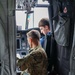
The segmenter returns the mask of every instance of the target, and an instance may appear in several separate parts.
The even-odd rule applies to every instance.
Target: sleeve
[[[31,62],[33,63],[34,62],[34,58],[33,55],[34,57],[34,52],[32,52],[30,53],[23,58],[18,60],[17,65],[17,67],[18,65],[23,72],[26,68],[27,69]]]

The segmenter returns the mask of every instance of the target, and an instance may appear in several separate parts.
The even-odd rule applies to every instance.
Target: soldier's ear
[[[34,41],[32,40],[34,39],[30,38],[30,42]]]

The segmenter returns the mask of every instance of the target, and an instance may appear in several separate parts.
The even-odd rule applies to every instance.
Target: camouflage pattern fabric
[[[27,68],[28,73],[31,75],[47,75],[47,67],[48,63],[47,56],[44,49],[40,46],[37,46],[37,47],[30,51],[30,53],[23,58],[18,60],[17,66],[18,65],[22,71],[25,71]]]

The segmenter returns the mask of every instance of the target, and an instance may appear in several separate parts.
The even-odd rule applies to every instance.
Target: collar
[[[51,35],[51,32],[48,32],[47,35]]]
[[[40,47],[42,46],[40,45],[36,46],[35,48],[31,48],[29,51],[29,53],[33,51],[33,50],[37,50],[39,46]]]

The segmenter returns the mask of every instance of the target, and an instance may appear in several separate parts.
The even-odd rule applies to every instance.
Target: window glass
[[[25,11],[20,10],[22,11],[20,11],[16,10],[16,25],[17,25],[19,30],[22,30],[20,29],[24,30],[25,29],[25,25],[26,21],[25,23],[26,19],[26,16]]]
[[[48,18],[48,8],[46,7],[40,7],[42,6],[38,7],[31,8],[31,13],[27,15],[26,11],[27,12],[28,11],[22,8],[22,6],[21,8],[17,6],[19,4],[21,5],[19,6],[23,5],[21,4],[24,3],[24,0],[20,1],[22,0],[17,1],[19,0],[15,1],[17,2],[16,5],[16,24],[18,26],[18,30],[24,30],[28,28],[38,27],[38,22],[39,22],[41,18]],[[38,0],[37,4],[39,5],[42,4],[48,4],[48,1],[44,1],[43,3],[43,0]],[[27,16],[28,16],[28,17],[27,18]]]

